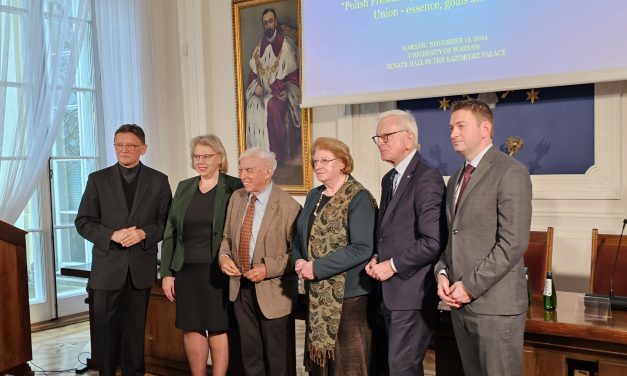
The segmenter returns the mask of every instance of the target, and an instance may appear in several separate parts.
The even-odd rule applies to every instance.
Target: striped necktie
[[[390,203],[392,199],[395,192],[396,186],[396,179],[398,175],[398,171],[394,168],[393,171],[389,178],[389,188],[390,188],[388,192],[388,204]]]

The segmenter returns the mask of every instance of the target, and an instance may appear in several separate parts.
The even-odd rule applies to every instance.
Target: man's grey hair
[[[410,112],[402,110],[394,109],[382,113],[378,115],[377,120],[377,124],[386,118],[394,116],[398,118],[398,123],[397,123],[400,128],[399,130],[405,130],[413,134],[414,138],[415,148],[420,151],[420,147],[418,135],[418,128],[416,120],[414,116]]]
[[[260,164],[271,169],[273,174],[276,171],[277,163],[275,153],[257,146],[246,149],[243,153],[240,154],[239,159],[240,161],[244,158],[252,157],[258,160]]]

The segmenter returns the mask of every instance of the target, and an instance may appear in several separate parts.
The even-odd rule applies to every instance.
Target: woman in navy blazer
[[[206,375],[206,367],[209,350],[211,350],[213,375],[226,375],[229,357],[227,332],[230,325],[230,319],[228,297],[228,280],[220,271],[216,260],[222,236],[228,203],[232,193],[242,187],[241,179],[224,174],[229,169],[225,150],[219,138],[213,135],[197,136],[191,140],[191,152],[192,167],[198,172],[199,176],[181,181],[176,191],[166,225],[161,253],[161,267],[162,287],[165,295],[171,301],[176,301],[176,327],[184,331],[184,346],[193,375]]]

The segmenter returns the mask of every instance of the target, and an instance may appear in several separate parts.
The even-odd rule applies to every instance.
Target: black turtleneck
[[[139,175],[141,167],[141,162],[139,164],[131,168],[126,168],[119,164],[118,165],[120,172],[122,176],[122,183],[124,191],[126,201],[129,212],[130,212],[132,208],[138,181],[137,176]]]

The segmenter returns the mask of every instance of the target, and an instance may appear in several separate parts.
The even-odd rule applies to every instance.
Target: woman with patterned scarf
[[[369,297],[375,287],[363,269],[373,254],[377,205],[373,195],[350,175],[353,169],[353,159],[347,145],[334,138],[322,137],[315,140],[312,146],[312,165],[317,178],[323,184],[309,192],[297,222],[296,234],[292,245],[296,273],[305,280],[309,301],[305,350],[305,363],[311,375],[368,375],[371,361],[372,330],[369,318]]]

